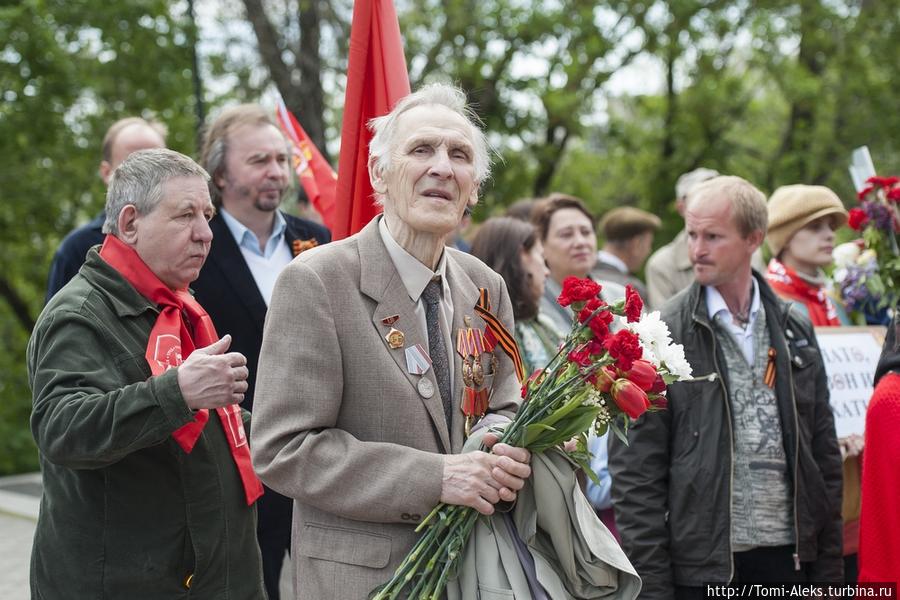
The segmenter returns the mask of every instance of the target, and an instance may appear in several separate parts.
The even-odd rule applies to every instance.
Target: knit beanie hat
[[[826,215],[831,215],[835,229],[847,224],[848,214],[839,197],[828,187],[797,184],[779,187],[768,200],[768,230],[766,240],[773,256],[777,257],[794,234],[811,222]]]

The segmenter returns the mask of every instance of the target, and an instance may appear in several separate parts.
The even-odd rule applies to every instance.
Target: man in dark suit
[[[227,109],[209,126],[204,139],[201,162],[211,176],[209,192],[218,212],[209,224],[214,236],[208,260],[192,287],[199,302],[205,307],[220,335],[230,334],[233,340],[231,349],[247,356],[249,387],[242,405],[251,412],[264,322],[275,281],[282,269],[303,249],[330,241],[330,233],[321,225],[289,215],[278,209],[289,186],[290,155],[285,139],[268,113],[258,105],[242,105]],[[262,555],[265,583],[270,600],[279,600],[279,579],[285,552],[290,548],[292,501],[268,489],[258,503],[258,539]]]
[[[131,153],[139,150],[165,147],[167,132],[165,126],[158,122],[137,117],[127,117],[118,120],[109,127],[104,136],[102,143],[102,159],[98,169],[98,173],[104,184],[108,186],[114,169]],[[49,301],[57,292],[73,278],[85,261],[87,253],[90,248],[103,242],[105,235],[101,230],[106,215],[102,211],[94,219],[70,232],[60,244],[53,258],[49,273],[45,303]]]

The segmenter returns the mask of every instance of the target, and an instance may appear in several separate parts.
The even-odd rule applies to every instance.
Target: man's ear
[[[122,208],[118,216],[117,222],[118,232],[117,237],[127,244],[132,245],[136,243],[138,235],[138,227],[139,213],[134,205],[129,204]]]
[[[765,238],[765,233],[759,230],[753,230],[747,238],[748,242],[752,245],[754,251],[760,247]]]
[[[473,189],[469,198],[467,201],[467,205],[470,209],[475,207],[478,202],[479,198],[479,194],[480,186],[476,185]]]
[[[104,183],[104,184],[108,186],[112,175],[113,169],[112,165],[107,160],[102,160],[98,168],[98,174]]]
[[[370,156],[367,165],[371,185],[374,191],[379,194],[385,195],[387,191],[386,184],[384,177],[383,169],[378,165],[375,157]]]

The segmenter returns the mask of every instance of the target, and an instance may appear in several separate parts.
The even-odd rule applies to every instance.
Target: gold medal
[[[399,349],[403,347],[405,340],[405,334],[401,331],[397,329],[392,327],[389,331],[385,336],[389,346],[393,349]]]

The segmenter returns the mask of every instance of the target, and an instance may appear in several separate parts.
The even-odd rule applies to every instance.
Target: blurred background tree
[[[413,87],[431,79],[457,82],[470,94],[500,156],[475,217],[480,221],[520,198],[560,191],[583,197],[598,214],[617,204],[633,204],[662,215],[665,226],[656,243],[663,244],[683,225],[672,207],[674,182],[681,173],[703,165],[745,177],[769,193],[779,185],[799,182],[828,184],[850,205],[855,201],[846,167],[851,149],[867,144],[881,174],[900,173],[900,112],[894,82],[900,80],[897,39],[899,0],[801,0],[795,4],[766,0],[543,0],[396,0]],[[62,237],[102,209],[104,189],[96,174],[103,132],[116,118],[131,115],[155,116],[168,125],[170,147],[195,155],[198,125],[194,78],[202,76],[201,98],[207,113],[234,101],[260,101],[271,106],[276,90],[336,167],[352,0],[193,0],[126,0],[110,4],[92,0],[0,0],[0,148],[5,159],[0,170],[0,247],[0,474],[36,469],[35,452],[27,424],[31,404],[24,364],[25,344],[42,306],[49,260]],[[198,74],[194,71],[194,50],[201,60]]]

